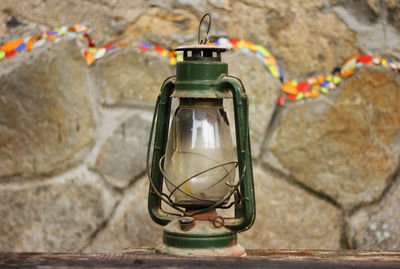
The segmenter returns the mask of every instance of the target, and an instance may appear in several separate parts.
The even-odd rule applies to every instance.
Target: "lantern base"
[[[176,220],[167,225],[164,229],[163,240],[163,244],[162,244],[156,248],[156,253],[159,254],[182,255],[199,256],[229,256],[242,257],[247,255],[243,247],[237,243],[237,234],[230,231],[223,227],[218,228],[214,226],[213,222],[209,220],[195,220],[191,225],[183,227],[179,220]]]
[[[229,247],[223,248],[198,249],[192,248],[194,249],[188,248],[178,248],[172,247],[162,244],[156,248],[156,254],[165,254],[183,256],[217,256],[244,257],[247,255],[244,249],[241,245],[236,243],[235,245]]]

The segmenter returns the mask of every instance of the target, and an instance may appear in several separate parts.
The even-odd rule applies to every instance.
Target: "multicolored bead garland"
[[[169,57],[169,64],[174,65],[183,58],[181,53],[155,45],[143,43],[137,45],[122,41],[116,43],[112,42],[97,48],[94,41],[88,33],[88,28],[80,23],[69,27],[65,26],[46,31],[40,35],[36,35],[26,38],[20,38],[4,44],[0,47],[0,60],[14,56],[17,52],[30,51],[31,49],[43,46],[48,40],[53,41],[57,41],[64,36],[74,37],[85,42],[86,46],[82,53],[88,66],[108,53],[114,50],[118,47],[127,46],[133,46],[144,52],[152,50],[165,57]],[[283,105],[286,100],[300,100],[306,98],[315,98],[321,94],[326,94],[337,86],[343,79],[353,74],[355,68],[367,65],[380,65],[389,67],[394,71],[400,72],[400,64],[383,58],[379,56],[365,55],[351,57],[344,62],[342,68],[338,69],[331,75],[323,75],[309,78],[305,81],[289,80],[280,89],[284,92],[278,99],[278,104]],[[210,45],[227,47],[235,50],[239,50],[245,53],[253,53],[262,60],[267,67],[272,76],[279,79],[283,83],[284,79],[284,75],[280,67],[275,58],[267,49],[262,46],[246,40],[220,38],[216,41],[210,43]]]
[[[233,39],[220,38],[214,42],[210,42],[210,45],[227,47],[232,49],[255,53],[259,58],[263,60],[271,74],[276,78],[279,78],[282,82],[284,77],[281,69],[274,56],[264,47],[245,40]],[[93,61],[102,57],[107,53],[112,50],[116,48],[116,46],[134,46],[136,45],[130,43],[124,42],[119,42],[118,44],[110,43],[99,48],[90,47],[84,53],[85,58],[88,65],[92,65]],[[153,50],[164,57],[168,57],[170,65],[175,65],[179,61],[183,60],[182,54],[173,50],[164,48],[159,46],[145,43],[142,43],[136,46],[141,51],[149,51]]]
[[[283,105],[286,99],[291,100],[300,100],[304,98],[317,98],[321,93],[325,94],[329,93],[329,90],[335,89],[338,84],[345,78],[353,74],[356,67],[361,67],[367,65],[380,65],[390,67],[394,71],[400,72],[400,64],[383,58],[379,56],[363,55],[350,57],[346,60],[341,68],[336,71],[331,75],[314,77],[309,78],[305,81],[299,82],[296,80],[290,80],[283,85],[281,89],[284,93],[278,99],[278,104]]]
[[[9,58],[13,56],[18,52],[29,51],[32,49],[43,46],[47,41],[58,41],[60,37],[64,36],[75,37],[81,40],[85,40],[85,37],[89,37],[87,33],[88,29],[86,26],[80,24],[76,24],[69,27],[65,26],[58,28],[54,28],[52,31],[48,30],[40,35],[35,35],[25,38],[21,38],[8,42],[4,44],[0,47],[0,61],[4,58]]]
[[[133,46],[138,48],[139,50],[144,52],[153,50],[157,52],[158,54],[169,58],[169,62],[171,65],[175,65],[177,61],[184,59],[180,53],[170,49],[166,49],[162,47],[155,45],[144,43],[137,45],[123,41],[120,42],[116,43],[112,42],[98,48],[92,47],[88,47],[88,49],[84,51],[84,56],[86,60],[87,65],[89,66],[96,60],[102,57],[107,53],[112,51],[118,47],[127,46]]]
[[[275,56],[271,55],[271,54],[266,48],[261,45],[255,44],[249,41],[237,39],[232,39],[220,38],[217,42],[211,43],[217,46],[221,46],[231,48],[235,50],[239,50],[245,53],[255,53],[256,56],[261,59],[266,66],[267,66],[269,71],[273,77],[278,78],[283,82],[284,76],[281,68],[276,60]]]
[[[87,48],[83,51],[83,55],[86,60],[87,65],[89,66],[96,60],[101,58],[106,54],[121,46],[137,46],[138,50],[145,51],[154,50],[159,54],[170,59],[170,64],[175,65],[177,61],[182,60],[182,55],[170,49],[166,49],[160,46],[144,43],[137,45],[122,41],[116,43],[112,42],[97,48],[94,41],[87,32],[88,32],[88,28],[85,26],[80,24],[76,24],[69,27],[65,26],[46,31],[41,35],[36,35],[26,38],[22,38],[3,44],[0,48],[0,59],[7,58],[14,56],[17,52],[21,52],[25,50],[29,51],[33,48],[42,46],[49,40],[57,40],[63,36],[75,37],[86,42]],[[264,47],[245,40],[220,38],[216,41],[209,44],[216,46],[225,46],[232,49],[255,53],[258,57],[264,61],[272,75],[277,78],[280,78],[283,82],[283,73],[274,56]]]

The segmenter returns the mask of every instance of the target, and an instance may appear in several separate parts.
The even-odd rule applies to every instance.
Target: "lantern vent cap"
[[[209,33],[211,26],[211,15],[207,12],[201,19],[199,24],[198,33],[198,45],[191,45],[181,46],[175,49],[175,51],[183,51],[183,57],[184,61],[221,61],[221,53],[231,50],[229,49],[231,48],[209,44]],[[201,27],[206,17],[210,18],[209,19],[207,30],[204,39],[201,39]]]

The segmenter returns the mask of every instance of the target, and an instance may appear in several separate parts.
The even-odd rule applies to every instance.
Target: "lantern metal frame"
[[[250,143],[248,98],[241,80],[228,74],[228,65],[221,61],[221,53],[229,49],[208,45],[208,33],[212,18],[207,13],[202,19],[199,26],[199,45],[182,47],[175,49],[183,52],[183,61],[177,63],[176,76],[169,77],[163,83],[155,106],[147,152],[146,167],[149,180],[148,210],[152,220],[163,226],[168,225],[164,230],[163,242],[171,248],[177,247],[190,248],[220,248],[234,245],[237,239],[236,232],[241,232],[250,228],[255,221],[255,198]],[[176,185],[168,177],[163,170],[163,163],[165,156],[169,130],[172,98],[180,98],[180,100],[189,100],[189,104],[197,104],[204,100],[214,99],[222,104],[222,100],[228,98],[233,99],[233,106],[235,125],[237,162],[234,169],[238,170],[239,178],[235,184],[224,183],[230,187],[229,194],[220,200],[197,210],[183,210],[187,207],[175,203],[171,198],[172,194],[177,191],[181,191],[192,198],[200,201],[204,199],[187,193],[180,188],[184,183]],[[177,218],[186,216],[195,217],[216,208],[227,208],[234,205],[234,217],[230,218],[215,217],[211,230],[220,226],[227,228],[217,232],[213,231],[211,236],[203,231],[208,229],[206,224],[202,224],[203,228],[199,231],[190,233],[183,233],[178,231],[173,227],[168,228]],[[209,25],[205,39],[200,41],[200,29],[203,19],[208,15],[210,18]],[[162,207],[162,202],[164,202],[182,214],[165,211]],[[175,188],[168,194],[163,192],[163,186],[166,181]],[[201,172],[203,173],[227,163],[224,163]],[[189,181],[196,175],[192,175],[183,182]],[[153,148],[151,166],[150,164],[150,154]],[[233,195],[235,200],[227,205]],[[217,225],[218,221],[222,225]]]
[[[255,217],[255,208],[254,189],[248,121],[248,99],[243,85],[239,78],[223,74],[213,83],[217,91],[225,92],[228,89],[232,94],[235,120],[237,155],[237,164],[239,172],[239,180],[237,184],[233,186],[231,191],[227,197],[210,207],[203,210],[205,211],[212,208],[221,207],[222,203],[235,193],[237,194],[235,198],[235,218],[231,221],[225,222],[225,227],[237,232],[247,230],[253,224]],[[185,211],[175,205],[171,200],[169,196],[162,191],[165,174],[162,169],[162,162],[165,154],[168,137],[171,107],[172,95],[176,88],[176,77],[173,76],[166,79],[161,88],[161,92],[157,99],[151,128],[147,159],[147,166],[149,166],[149,159],[154,129],[155,126],[154,147],[151,169],[151,173],[148,169],[148,174],[150,182],[148,205],[150,215],[155,222],[161,225],[166,225],[170,222],[175,219],[176,214],[164,211],[161,206],[161,201],[163,201],[172,207],[186,215]],[[204,93],[200,89],[197,94],[192,91],[191,98],[204,98]],[[193,73],[202,72],[194,67]],[[204,65],[210,65],[206,61]],[[178,68],[178,78],[179,76],[179,66]],[[178,66],[183,62],[179,62]]]

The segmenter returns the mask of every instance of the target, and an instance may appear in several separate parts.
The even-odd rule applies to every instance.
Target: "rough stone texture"
[[[111,207],[106,205],[105,201],[112,205],[113,198],[104,194],[99,182],[86,182],[81,174],[80,177],[63,181],[20,187],[1,188],[0,193],[0,251],[76,251],[85,246],[87,241],[101,223],[110,215]]]
[[[30,23],[22,18],[12,15],[11,10],[5,8],[0,11],[0,43],[4,43],[13,40],[22,36],[29,36],[43,32],[43,28],[35,24]]]
[[[285,108],[267,144],[266,151],[263,157],[264,161],[288,174],[318,192],[324,193],[339,202],[345,209],[349,209],[361,203],[370,202],[378,198],[388,183],[398,164],[398,160],[400,144],[399,138],[400,124],[400,83],[395,74],[381,69],[363,69],[342,83],[339,88],[335,90],[337,96],[330,95],[330,99],[305,100]]]
[[[280,85],[279,81],[270,75],[262,61],[254,55],[241,52],[234,52],[236,53],[228,54],[222,60],[227,62],[229,66],[229,75],[235,76],[241,79],[249,97],[249,112],[251,116],[250,119],[250,136],[253,156],[258,156],[263,142],[265,132],[270,120],[276,105],[276,101],[280,93]],[[231,121],[235,121],[233,117]]]
[[[310,248],[335,249],[340,247],[340,236],[339,221],[340,211],[326,202],[320,200],[312,195],[285,182],[276,179],[263,172],[260,168],[256,168],[254,177],[256,181],[257,220],[255,226],[249,230],[239,235],[239,241],[244,247],[251,248]],[[125,193],[125,199],[120,204],[112,221],[105,230],[100,233],[91,246],[84,251],[91,252],[117,251],[134,247],[145,246],[154,247],[161,243],[162,235],[162,227],[152,222],[147,212],[147,202],[146,202],[148,187],[147,179],[142,179]]]
[[[150,101],[154,103],[160,91],[163,81],[168,77],[174,74],[173,68],[168,64],[168,59],[158,55],[154,52],[144,54],[135,48],[125,47],[127,48],[121,48],[117,51],[105,57],[100,62],[96,63],[95,69],[95,80],[98,84],[97,86],[101,91],[101,103],[111,105],[122,103],[127,100],[146,101]]]
[[[350,238],[349,243],[351,247],[361,249],[389,249],[396,250],[400,249],[400,190],[399,177],[394,190],[389,194],[387,198],[378,205],[364,210],[361,210],[351,217],[349,222],[350,226]]]
[[[256,204],[257,212],[255,225],[249,230],[243,233],[239,234],[239,243],[246,248],[259,248],[268,249],[272,248],[287,249],[309,248],[328,249],[336,249],[340,247],[340,210],[305,191],[293,186],[266,173],[261,168],[257,167],[254,170],[254,175],[256,194]]]
[[[125,187],[134,179],[145,171],[145,165],[148,139],[150,131],[151,122],[147,119],[143,119],[138,115],[134,115],[127,119],[112,135],[101,148],[95,165],[95,169],[102,173],[106,178],[112,184],[121,188]]]
[[[398,45],[400,42],[400,37],[399,16],[400,4],[395,1],[378,1],[340,1],[332,6],[332,8],[345,23],[354,31],[357,38],[357,46],[365,52],[368,53],[380,55],[384,55],[387,57],[400,59],[400,50]]]
[[[304,76],[312,72],[329,72],[337,65],[342,63],[344,59],[358,53],[357,49],[354,47],[355,39],[353,34],[339,18],[334,13],[323,10],[324,4],[322,0],[316,1],[288,1],[232,1],[232,10],[221,13],[219,20],[215,23],[216,27],[223,27],[229,37],[243,38],[254,42],[258,42],[266,46],[279,56],[280,65],[284,68],[286,76],[296,77],[300,75]]]
[[[163,80],[174,73],[174,68],[168,64],[168,59],[153,52],[143,52],[131,47],[119,48],[87,67],[74,42],[52,42],[43,48],[21,53],[0,63],[0,246],[9,250],[94,251],[118,251],[125,248],[157,245],[161,240],[162,228],[152,222],[147,213],[147,184],[144,179],[135,182],[143,173],[150,112]],[[237,52],[224,56],[230,64],[230,73],[242,79],[249,95],[252,151],[255,164],[262,162],[265,170],[256,167],[257,220],[253,229],[238,236],[240,242],[248,248],[263,247],[291,248],[297,247],[340,248],[346,240],[351,248],[399,248],[398,187],[388,184],[398,172],[400,151],[399,112],[399,76],[381,68],[357,72],[327,97],[276,106],[279,84],[254,55]],[[169,48],[196,43],[199,18],[206,12],[211,12],[213,19],[211,37],[241,38],[264,45],[277,57],[287,79],[300,79],[329,72],[349,56],[360,53],[371,53],[399,61],[399,1],[284,0],[278,1],[244,0],[165,0],[118,0],[22,1],[2,0],[0,12],[0,43],[42,32],[50,28],[77,23],[88,23],[97,44],[125,40],[135,43],[145,42]],[[121,197],[121,202],[114,212],[113,207]],[[87,174],[95,180],[87,181]],[[349,227],[348,232],[339,229]]]
[[[77,23],[84,23],[90,25],[96,36],[96,40],[118,38],[125,29],[127,25],[136,20],[147,8],[145,1],[137,0],[133,1],[129,0],[95,1],[85,1],[73,0],[60,2],[56,0],[43,1],[39,0],[27,1],[22,1],[2,0],[2,13],[6,16],[15,16],[17,19],[26,21],[27,23],[49,27],[59,27],[65,25],[71,25]]]
[[[4,177],[50,173],[71,165],[80,160],[79,153],[90,145],[92,138],[92,129],[94,125],[90,103],[87,96],[85,67],[74,40],[59,43],[56,47],[47,47],[36,50],[30,54],[16,56],[12,59],[1,62],[0,83],[0,176]]]
[[[398,1],[388,1],[384,3],[387,5],[389,22],[393,24],[394,27],[398,30],[400,30],[400,2]]]
[[[139,180],[133,186],[126,190],[124,196],[125,198],[120,202],[112,220],[104,230],[100,232],[91,245],[84,252],[107,252],[118,251],[135,247],[155,247],[162,242],[162,227],[153,222],[150,217],[147,210],[147,197],[149,185],[146,177]]]
[[[149,9],[146,13],[139,17],[138,19],[132,26],[128,27],[124,34],[128,37],[136,38],[145,35],[158,35],[163,37],[170,38],[170,36],[177,35],[181,36],[187,34],[192,35],[197,32],[198,20],[196,16],[185,10],[181,9],[177,9],[169,10],[162,7],[154,7]]]

